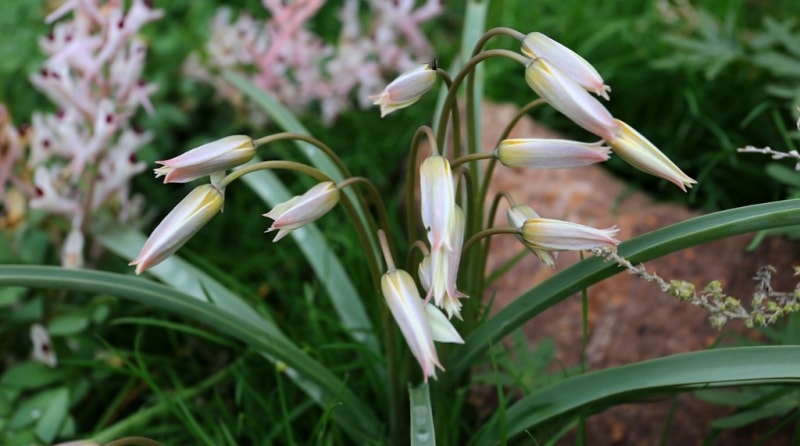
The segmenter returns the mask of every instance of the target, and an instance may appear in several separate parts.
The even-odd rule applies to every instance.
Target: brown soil
[[[709,326],[706,311],[665,295],[654,285],[624,273],[589,288],[589,320],[590,332],[587,351],[589,369],[595,370],[678,353],[705,349],[722,338],[733,342],[732,332],[758,339],[758,332],[744,329],[741,323],[731,323],[721,331]],[[662,204],[639,192],[628,190],[624,184],[597,166],[568,170],[519,170],[497,166],[491,191],[507,191],[520,203],[530,204],[542,217],[558,218],[601,228],[617,225],[621,230],[619,237],[622,241],[699,214],[678,204]],[[744,251],[753,235],[744,235],[691,248],[648,263],[647,268],[666,279],[683,279],[702,287],[712,280],[720,280],[727,294],[743,298],[751,295],[754,289],[753,275],[760,266],[770,264],[780,269],[773,284],[778,289],[794,289],[790,267],[799,263],[800,253],[797,243],[779,238],[768,238],[753,252]],[[665,434],[665,444],[700,444],[712,430],[708,423],[729,413],[731,409],[701,402],[690,395],[683,396],[615,407],[588,418],[586,431],[589,444],[618,444],[623,445],[658,444]],[[561,367],[573,367],[579,364],[581,340],[581,304],[579,296],[573,296],[547,310],[525,326],[524,331],[532,345],[551,337],[557,346],[556,363]],[[526,290],[578,260],[575,253],[561,253],[554,272],[529,255],[510,272],[488,289],[485,297],[495,296],[495,311]],[[484,148],[493,148],[500,131],[516,112],[515,107],[486,104],[484,110]],[[729,445],[753,444],[777,422],[772,420],[725,433],[709,444]],[[489,270],[519,252],[520,244],[512,237],[494,237]],[[528,119],[523,119],[511,137],[551,137],[558,136]],[[762,444],[790,444],[796,423],[790,423],[775,438]],[[506,224],[503,210],[497,223]],[[482,396],[492,399],[489,391]],[[575,444],[568,438],[564,444]]]

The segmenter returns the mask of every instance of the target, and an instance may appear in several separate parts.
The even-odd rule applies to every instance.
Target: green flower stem
[[[462,251],[462,256],[466,254],[473,245],[477,243],[482,239],[488,237],[501,234],[519,234],[519,229],[515,228],[507,227],[503,227],[501,228],[488,228],[478,232],[469,238],[464,244]]]
[[[529,59],[517,53],[511,51],[499,49],[492,49],[480,53],[471,58],[453,80],[453,83],[447,94],[438,124],[436,133],[437,137],[437,146],[443,146],[445,137],[449,111],[455,108],[457,89],[464,80],[468,73],[472,71],[476,65],[485,60],[495,57],[504,57],[518,62],[525,66],[529,61]]]
[[[487,237],[483,243],[480,250],[478,259],[479,267],[473,272],[475,288],[470,289],[482,292],[486,281],[485,277],[486,271],[486,266],[491,244],[491,238]],[[494,222],[501,200],[505,199],[509,204],[509,206],[513,206],[515,202],[511,196],[505,192],[501,192],[496,194],[489,209],[485,224],[487,228],[491,228]],[[485,202],[482,199],[480,203]]]
[[[340,189],[353,185],[362,184],[366,189],[369,197],[372,201],[380,222],[380,226],[386,234],[389,252],[393,257],[397,255],[396,247],[392,241],[391,233],[391,229],[385,204],[384,203],[381,194],[372,182],[368,179],[364,177],[351,177],[339,183],[337,186]],[[370,235],[377,233],[377,227],[370,227]],[[370,222],[374,225],[374,220],[370,218]]]
[[[467,77],[466,100],[466,109],[467,119],[466,123],[467,147],[466,154],[478,153],[477,133],[474,100],[475,86],[475,69],[470,69]],[[508,35],[520,41],[524,39],[524,34],[510,28],[504,27],[498,27],[486,31],[477,41],[473,49],[471,57],[474,58],[479,55],[488,41],[493,37],[499,35]],[[477,163],[472,165],[473,169],[476,173],[479,172]],[[527,58],[524,58],[523,65],[527,65]],[[514,53],[516,58],[518,54]]]
[[[406,232],[409,242],[416,240],[416,225],[415,216],[419,214],[412,209],[415,204],[416,175],[417,169],[416,162],[418,157],[419,145],[420,141],[423,136],[427,137],[432,151],[438,154],[438,147],[435,136],[432,130],[429,126],[420,126],[415,133],[411,143],[408,161],[406,188],[406,205],[407,209],[406,216]]]
[[[282,132],[254,140],[254,145],[259,146],[282,140],[302,141],[308,143],[324,152],[334,163],[344,177],[350,177],[351,175],[345,164],[328,145],[317,139],[309,135],[292,132]],[[295,147],[300,147],[296,145]]]
[[[365,253],[370,252],[372,245],[370,241],[370,232],[371,228],[366,227],[367,223],[360,219],[351,198],[345,194],[341,194],[341,198],[340,203],[347,213],[353,224],[363,249]],[[373,279],[373,285],[374,289],[380,289],[380,277],[381,277],[379,261],[374,256],[368,256],[367,265],[370,271],[370,274]],[[370,225],[374,225],[374,220]]]
[[[458,107],[456,107],[452,110],[453,114],[452,117],[453,133],[453,150],[454,156],[458,156],[460,152],[461,141],[460,122],[460,113]],[[441,69],[437,69],[437,73],[442,79],[449,91],[452,87],[452,80],[447,72]]]
[[[458,157],[451,162],[451,168],[454,169],[467,162],[489,159],[495,158],[495,152],[480,152],[478,153],[472,153]]]
[[[278,169],[291,170],[307,174],[322,182],[325,181],[331,181],[333,180],[321,171],[305,164],[291,161],[273,160],[259,162],[247,165],[232,172],[222,179],[216,186],[224,189],[228,185],[235,180],[246,174],[262,170],[276,170]]]
[[[403,406],[402,401],[403,392],[400,384],[406,380],[400,378],[400,363],[402,359],[398,354],[396,346],[398,326],[390,313],[388,305],[382,302],[381,307],[381,318],[384,336],[383,337],[388,369],[387,384],[389,426],[390,438],[396,439],[400,437],[400,433],[406,421],[401,410]],[[377,234],[388,272],[396,269],[388,238],[384,230],[379,230]],[[382,290],[378,295],[382,295]]]
[[[496,27],[486,31],[476,43],[472,55],[473,56],[477,55],[491,38],[501,35],[506,35],[520,41],[524,40],[525,34],[511,28],[505,27]]]

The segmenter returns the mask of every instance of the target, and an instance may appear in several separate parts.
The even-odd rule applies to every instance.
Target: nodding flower
[[[276,242],[287,235],[293,230],[319,219],[331,210],[338,203],[340,196],[339,190],[333,182],[327,181],[318,184],[302,195],[296,196],[285,202],[277,205],[269,212],[262,215],[274,220],[267,232],[279,230],[273,241]]]
[[[630,164],[640,170],[655,176],[663,178],[673,183],[686,193],[687,187],[691,187],[696,181],[687,175],[654,145],[634,129],[622,121],[616,120],[621,130],[618,137],[608,141],[614,152]]]
[[[520,167],[544,169],[559,169],[579,167],[605,161],[609,159],[610,148],[603,145],[602,141],[587,143],[560,139],[542,138],[528,138],[526,139],[507,139],[502,141],[495,150],[495,157],[504,165],[510,167]]]
[[[255,155],[255,145],[252,139],[245,135],[233,135],[202,145],[169,160],[157,161],[162,167],[154,169],[156,177],[165,176],[164,183],[185,183],[196,179],[239,166],[251,160]]]
[[[573,251],[599,249],[613,249],[621,242],[613,237],[620,231],[615,227],[604,229],[598,229],[571,222],[545,218],[530,218],[525,221],[520,229],[523,242],[532,248],[547,251]]]
[[[590,132],[608,141],[620,130],[618,125],[608,110],[579,84],[552,64],[545,57],[537,57],[529,62],[526,68],[525,77],[527,83],[535,92],[553,107],[578,125]]]
[[[155,266],[170,256],[182,246],[222,209],[224,198],[224,191],[210,184],[204,184],[193,189],[159,224],[147,239],[139,254],[129,265],[136,266],[136,275]]]
[[[582,87],[609,101],[608,92],[611,90],[594,67],[582,57],[564,45],[539,32],[532,32],[525,36],[522,42],[521,52],[532,59],[542,57]]]
[[[431,64],[423,64],[400,75],[385,87],[381,93],[369,97],[373,102],[374,105],[379,105],[381,109],[381,117],[384,117],[390,113],[397,110],[408,107],[416,102],[435,85],[437,75],[435,70]]]

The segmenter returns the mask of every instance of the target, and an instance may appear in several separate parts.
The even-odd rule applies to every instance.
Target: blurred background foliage
[[[798,145],[797,108],[800,104],[800,25],[785,17],[800,17],[800,2],[793,0],[704,0],[693,5],[683,0],[572,2],[560,0],[503,0],[490,4],[487,27],[506,26],[525,32],[542,31],[589,59],[612,87],[609,110],[647,136],[698,183],[687,196],[664,181],[642,174],[615,157],[606,167],[634,187],[643,189],[658,199],[678,201],[708,211],[785,198],[799,188],[789,173],[764,156],[736,153],[736,148],[751,145],[789,151]],[[0,314],[0,350],[9,357],[25,358],[27,330],[32,321],[66,317],[72,328],[53,337],[63,365],[57,378],[48,377],[40,383],[45,389],[58,379],[68,380],[74,395],[85,395],[88,375],[97,395],[75,421],[83,429],[100,429],[155,398],[167,409],[153,418],[152,425],[177,443],[227,444],[230,437],[243,444],[262,444],[264,438],[303,443],[322,437],[328,428],[319,409],[308,405],[304,394],[285,384],[286,378],[255,355],[213,336],[168,316],[104,296],[70,297],[0,291],[0,308],[24,303],[24,310]],[[340,344],[346,337],[292,240],[272,246],[259,200],[244,186],[227,191],[225,210],[179,253],[259,307],[267,305],[290,337],[300,339],[326,364],[341,364],[340,374],[358,367]],[[137,116],[137,125],[156,133],[153,143],[138,155],[151,163],[225,135],[240,133],[262,136],[277,130],[271,127],[253,128],[244,115],[216,98],[210,87],[188,79],[180,70],[184,59],[207,41],[211,19],[220,4],[263,18],[267,15],[259,0],[154,2],[166,17],[143,28],[149,47],[146,76],[160,88],[152,98],[156,114]],[[381,120],[377,109],[347,111],[330,127],[312,113],[299,117],[312,133],[338,151],[354,175],[368,176],[384,192],[390,208],[397,207],[409,142],[418,125],[428,124],[436,95],[428,95],[417,105]],[[52,104],[32,87],[27,78],[44,62],[36,41],[49,32],[43,16],[57,4],[54,0],[0,1],[0,25],[10,37],[0,41],[0,101],[8,105],[17,125],[27,122],[35,109],[51,110]],[[493,59],[486,66],[486,93],[490,100],[522,105],[534,98],[518,65]],[[447,0],[445,14],[423,26],[445,67],[455,61],[465,2]],[[192,186],[164,185],[145,172],[136,179],[133,187],[146,196],[151,219],[143,228],[146,233]],[[344,265],[361,265],[361,254],[352,231],[342,230],[343,214],[335,215],[317,222]],[[46,237],[33,227],[21,236],[26,249],[0,262],[46,263],[57,255],[46,252]],[[183,390],[221,372],[213,391],[191,405],[166,397],[160,389]],[[309,26],[332,43],[340,31],[336,12],[340,2],[328,2]],[[533,117],[574,138],[592,139],[553,110],[538,109]],[[299,193],[309,184],[294,175],[280,176]],[[369,284],[366,268],[350,268],[354,283]],[[280,422],[273,430],[249,415],[258,412]],[[291,438],[291,429],[275,433],[281,426],[312,433],[306,438]],[[517,50],[518,43],[496,38],[491,45]],[[121,259],[108,259],[107,269],[126,270]],[[153,321],[174,321],[180,329],[161,327]],[[184,427],[157,422],[179,418]],[[99,363],[94,352],[103,347],[107,353]],[[124,328],[107,326],[110,319]],[[236,414],[222,409],[238,406]]]

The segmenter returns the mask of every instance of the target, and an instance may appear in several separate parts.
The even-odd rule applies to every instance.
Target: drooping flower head
[[[685,192],[687,188],[692,186],[696,181],[687,175],[654,145],[634,129],[622,121],[616,120],[621,130],[618,136],[608,142],[616,153],[627,162],[642,171],[665,179],[675,184]]]
[[[370,97],[374,105],[379,105],[381,108],[381,117],[384,117],[393,111],[408,107],[416,102],[433,87],[436,81],[437,74],[430,64],[424,64],[402,74],[385,87],[381,93]]]
[[[449,162],[445,157],[438,155],[431,155],[424,160],[420,168],[421,218],[431,246],[431,251],[439,250],[444,245],[448,250],[452,249],[451,241],[455,227],[455,194],[452,174]]]
[[[425,381],[430,377],[436,377],[435,367],[445,370],[439,361],[433,342],[433,337],[422,299],[412,278],[405,270],[391,269],[381,277],[381,290],[393,317],[400,329],[413,355],[421,366]]]
[[[521,232],[524,225],[527,220],[540,218],[540,215],[533,210],[530,206],[524,205],[513,205],[507,212],[508,221],[511,226],[520,230],[520,234],[516,235],[521,242],[525,243]],[[546,265],[552,268],[555,266],[555,261],[558,253],[534,247],[526,243],[533,253]]]
[[[578,125],[590,132],[608,141],[619,131],[618,125],[610,113],[603,105],[576,82],[551,64],[546,58],[538,57],[530,61],[526,67],[525,78],[530,87],[553,107]]]
[[[159,224],[147,239],[139,254],[129,265],[136,265],[136,275],[157,265],[179,249],[215,215],[222,210],[225,192],[208,183],[194,188]]]
[[[287,235],[293,230],[312,222],[325,215],[338,203],[340,195],[339,190],[333,182],[327,181],[318,184],[302,195],[296,196],[285,202],[277,205],[269,212],[263,215],[274,220],[267,232],[279,230],[273,241],[276,242]]]
[[[539,32],[535,32],[527,34],[523,40],[521,50],[523,54],[533,59],[541,57],[545,59],[551,64],[585,89],[608,100],[608,93],[611,89],[604,81],[595,68],[582,57],[567,47],[545,35]]]
[[[255,146],[253,140],[245,135],[232,135],[200,146],[168,160],[156,161],[163,166],[154,170],[156,177],[165,176],[164,183],[185,183],[196,179],[239,166],[251,160],[255,155]]]
[[[539,138],[529,138],[525,139],[504,139],[495,150],[495,157],[504,165],[510,167],[520,167],[544,169],[559,169],[579,167],[606,161],[609,157],[610,149],[600,141],[595,143],[586,143],[561,139]]]
[[[613,249],[620,242],[613,237],[618,233],[618,229],[614,227],[606,229],[598,229],[571,222],[545,218],[530,218],[525,221],[521,228],[521,235],[524,242],[532,248],[547,251],[573,251],[599,249]]]
[[[432,297],[436,305],[447,313],[448,318],[455,316],[460,319],[461,304],[459,300],[468,297],[457,289],[457,278],[461,257],[465,227],[465,215],[459,206],[455,206],[455,223],[450,245],[453,249],[447,249],[443,246],[437,250],[432,251],[430,255],[424,257],[419,266],[419,275],[421,284],[428,293],[426,301]]]

